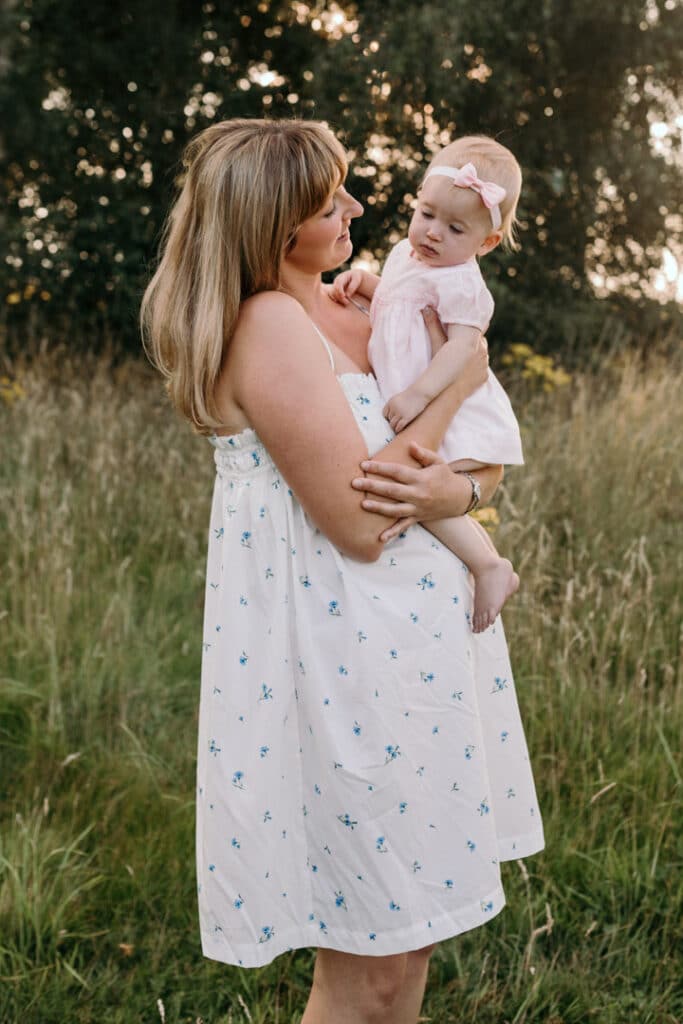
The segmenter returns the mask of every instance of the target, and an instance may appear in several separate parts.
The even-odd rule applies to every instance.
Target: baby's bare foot
[[[519,586],[519,578],[509,560],[501,558],[491,567],[479,573],[475,579],[475,587],[474,610],[472,624],[473,632],[477,633],[482,632],[492,625],[501,610],[507,599],[515,593]]]

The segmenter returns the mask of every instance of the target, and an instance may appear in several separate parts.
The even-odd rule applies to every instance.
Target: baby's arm
[[[439,394],[457,378],[477,345],[481,332],[475,327],[456,324],[447,325],[448,339],[441,348],[436,351],[428,367],[409,387],[391,398],[384,407],[384,414],[390,423],[395,433],[399,433]]]
[[[376,275],[364,270],[354,269],[340,273],[334,280],[330,293],[333,299],[343,305],[348,305],[350,298],[357,293],[370,302],[378,285],[380,278]]]

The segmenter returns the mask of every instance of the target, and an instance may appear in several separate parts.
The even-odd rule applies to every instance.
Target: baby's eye
[[[458,235],[463,233],[461,229],[458,227],[454,225],[449,225],[449,227],[450,231]]]
[[[427,219],[433,219],[433,214],[427,211],[422,211],[422,216]]]

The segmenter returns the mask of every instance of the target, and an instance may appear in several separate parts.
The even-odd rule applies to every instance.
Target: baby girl
[[[437,154],[426,171],[406,239],[397,244],[388,257],[381,278],[360,269],[343,272],[334,280],[333,297],[344,305],[355,294],[371,300],[372,333],[368,355],[385,402],[384,414],[397,434],[441,392],[455,380],[480,334],[486,331],[495,306],[479,269],[478,260],[501,244],[515,249],[515,216],[522,178],[518,162],[506,147],[483,135],[458,138]],[[471,512],[479,501],[479,486],[470,470],[491,464],[521,464],[523,460],[519,428],[508,397],[491,371],[487,383],[463,403],[446,432],[440,452],[455,471],[467,475],[472,486]],[[510,562],[499,556],[485,530],[471,517],[466,515],[424,524],[470,568],[476,585],[472,629],[480,633],[493,623],[508,597],[518,589],[519,579]],[[447,332],[447,340],[439,345],[430,341],[420,310],[432,305]]]

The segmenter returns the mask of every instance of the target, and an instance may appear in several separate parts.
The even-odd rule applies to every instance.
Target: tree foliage
[[[350,189],[366,204],[367,214],[354,228],[356,253],[378,261],[405,231],[422,170],[433,151],[456,134],[479,132],[495,135],[514,150],[524,168],[522,251],[488,256],[483,269],[497,300],[494,336],[550,349],[564,347],[616,304],[634,324],[659,325],[676,311],[646,300],[642,284],[661,262],[662,247],[681,229],[680,95],[683,15],[679,0],[623,0],[618,4],[532,0],[433,0],[411,6],[400,0],[364,0],[363,4],[251,1],[236,5],[150,0],[134,9],[98,0],[15,0],[0,14],[0,168],[7,198],[0,220],[5,257],[0,266],[0,293],[8,338],[70,337],[92,347],[108,339],[137,347],[136,314],[187,139],[211,121],[234,116],[302,116],[327,120],[351,151]],[[650,129],[654,121],[667,125],[667,135],[656,150]]]

